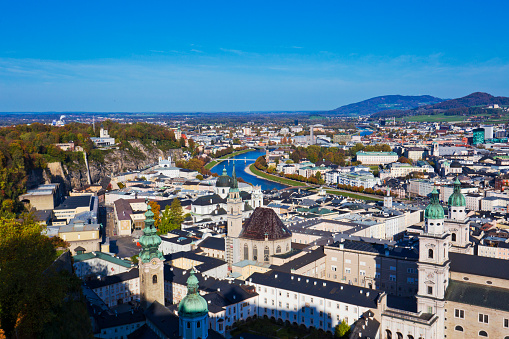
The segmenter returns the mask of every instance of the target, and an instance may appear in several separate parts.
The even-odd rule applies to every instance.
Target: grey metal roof
[[[505,279],[509,279],[509,260],[491,258],[487,257],[450,252],[449,254],[449,258],[451,262],[450,267],[451,271],[481,276]]]
[[[472,305],[476,306],[505,311],[509,311],[509,289],[505,289],[493,286],[476,284],[460,281],[450,280],[446,293],[445,298],[448,301],[452,301],[468,305]]]
[[[277,271],[262,273],[254,273],[247,280],[253,283],[278,288],[283,288],[290,291],[306,294],[359,306],[373,308],[377,308],[377,301],[382,292],[375,290],[336,282],[283,272]]]

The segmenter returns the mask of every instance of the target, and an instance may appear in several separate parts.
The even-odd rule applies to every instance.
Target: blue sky
[[[176,111],[325,110],[376,96],[391,94],[416,95],[426,94],[447,98],[463,96],[476,90],[509,97],[509,27],[505,18],[509,5],[507,1],[171,1],[5,1],[0,5],[0,111]]]

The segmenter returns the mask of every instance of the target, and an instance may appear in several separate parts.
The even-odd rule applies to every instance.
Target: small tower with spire
[[[157,231],[154,225],[154,214],[147,202],[147,211],[145,214],[145,227],[139,241],[142,247],[139,257],[140,298],[142,306],[147,309],[155,300],[164,306],[165,302],[164,293],[164,256],[158,249],[162,239],[157,235]]]
[[[390,193],[391,193],[391,189],[389,188],[388,187],[386,196],[384,198],[384,207],[387,208],[392,208],[392,197]]]
[[[179,336],[184,339],[191,339],[200,338],[204,339],[208,337],[208,305],[206,301],[198,292],[199,283],[197,277],[196,279],[194,268],[190,271],[189,277],[187,280],[187,294],[178,305],[179,323]]]

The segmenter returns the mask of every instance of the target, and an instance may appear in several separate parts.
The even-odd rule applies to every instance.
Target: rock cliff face
[[[91,180],[93,184],[100,182],[101,178],[128,171],[145,169],[146,167],[155,165],[158,161],[160,157],[166,158],[171,156],[174,161],[182,157],[182,149],[172,149],[167,152],[163,152],[155,147],[150,150],[136,141],[130,143],[135,151],[116,150],[112,150],[105,153],[104,162],[99,162],[88,159]],[[68,167],[59,163],[52,163],[48,164],[48,168],[41,173],[35,172],[30,174],[30,181],[41,183],[59,182],[66,187],[64,188],[68,191],[74,188],[81,187],[88,184],[86,165],[82,162]]]

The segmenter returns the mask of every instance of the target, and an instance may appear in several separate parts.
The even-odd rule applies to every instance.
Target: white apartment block
[[[390,163],[397,162],[399,156],[394,152],[365,152],[361,151],[356,153],[357,161],[359,161],[365,165],[375,165],[386,164]]]

